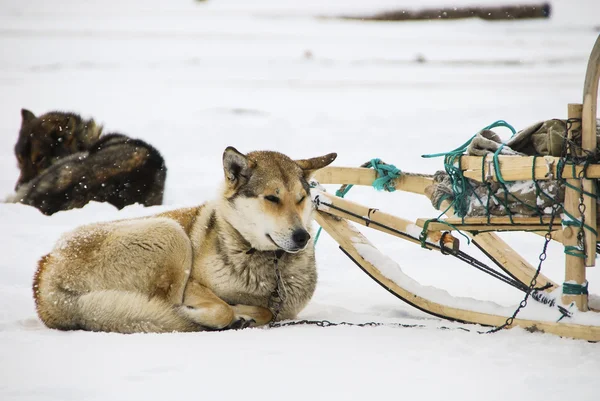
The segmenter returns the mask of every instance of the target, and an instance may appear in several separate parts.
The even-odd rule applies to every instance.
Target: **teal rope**
[[[578,258],[583,259],[586,257],[584,251],[577,246],[564,246],[564,253],[567,255],[573,256]]]
[[[580,228],[582,227],[582,225],[581,221],[569,213],[565,210],[563,210],[563,213],[570,219],[568,220],[563,220],[562,223],[563,226],[570,226]],[[583,227],[592,233],[597,236],[597,231],[593,229],[593,228],[586,224],[583,224]]]
[[[371,169],[372,168],[377,172],[377,177],[371,185],[378,191],[384,190],[388,192],[394,192],[396,189],[394,183],[394,179],[399,177],[402,175],[402,171],[398,168],[391,164],[386,164],[378,158],[374,158],[363,166]],[[353,184],[349,184],[339,189],[335,192],[335,195],[343,199],[354,185]],[[320,226],[315,237],[314,244],[316,245],[322,230]]]
[[[528,208],[533,210],[537,212],[537,208],[532,207],[526,204],[516,197],[510,193],[506,185],[506,181],[503,179],[500,168],[498,156],[502,153],[501,152],[505,145],[503,142],[500,147],[494,152],[492,160],[493,160],[494,167],[496,179],[501,186],[504,192],[504,202],[503,204],[510,221],[513,225],[513,214],[510,209],[509,204],[509,195],[520,203]],[[516,134],[516,130],[509,124],[504,121],[505,120],[501,120],[494,123],[494,126],[486,129],[497,127],[505,127],[510,129],[512,133],[511,138]],[[488,185],[488,191],[491,191],[491,187],[492,186]],[[489,192],[488,197],[492,194]]]
[[[597,237],[597,231],[572,215],[563,208],[563,212],[570,220],[563,220],[562,223],[563,226],[575,227],[581,229],[582,227]],[[586,258],[585,250],[577,246],[570,246],[564,245],[564,254],[582,259]],[[584,190],[569,183],[566,179],[562,178],[562,170],[558,170],[561,171],[559,179],[567,187],[593,199],[598,199],[597,195]],[[584,164],[583,176],[587,177],[587,168],[589,164],[589,160],[586,160]],[[570,163],[573,177],[576,177],[576,166],[574,163]],[[558,167],[564,168],[566,163]],[[569,294],[572,295],[580,295],[580,293]],[[563,285],[563,294],[566,290]]]
[[[396,168],[394,165],[388,164],[383,163],[380,159],[376,158],[372,159],[366,167],[372,168],[376,170],[378,178],[374,181],[372,185],[375,189],[380,191],[383,190],[390,192],[394,192],[396,189],[394,183],[394,179],[400,177],[402,173],[400,169]]]
[[[469,208],[469,200],[470,196],[473,192],[472,187],[468,180],[463,175],[460,163],[462,156],[477,134],[475,134],[466,142],[457,148],[449,152],[426,155],[422,155],[423,158],[432,158],[444,156],[444,164],[445,170],[449,177],[451,182],[454,199],[452,203],[456,215],[463,218],[466,216]],[[483,128],[483,130],[487,130],[498,127],[504,127],[509,128],[514,136],[516,130],[504,120],[499,120]],[[484,205],[482,200],[477,197],[481,205],[486,208],[487,213],[489,216],[489,195],[488,197],[488,205]],[[504,145],[502,145],[498,151],[498,155]],[[498,167],[495,171],[499,171]]]
[[[495,174],[497,179],[502,185],[506,184],[501,174],[500,169],[498,157],[506,144],[502,143],[493,156],[493,161],[495,170]],[[510,129],[512,133],[511,138],[516,134],[516,130],[509,124],[505,120],[500,120],[483,129],[488,130],[492,128],[499,127],[505,127]]]
[[[349,184],[343,189],[345,190],[338,189],[335,193],[335,195],[339,197],[344,198],[344,197],[354,185],[353,184]]]
[[[562,293],[566,295],[588,295],[588,282],[582,285],[574,283],[568,283],[564,282],[563,285]]]

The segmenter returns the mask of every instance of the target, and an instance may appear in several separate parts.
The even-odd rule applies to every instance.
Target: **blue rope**
[[[378,191],[384,190],[388,192],[394,192],[396,189],[394,183],[394,179],[400,177],[402,173],[402,171],[393,165],[384,163],[379,158],[375,158],[364,164],[363,167],[372,168],[376,171],[377,177],[371,185]],[[335,195],[343,199],[354,185],[352,183],[347,185],[343,186],[335,192]],[[315,237],[314,244],[316,245],[322,230],[320,226]]]

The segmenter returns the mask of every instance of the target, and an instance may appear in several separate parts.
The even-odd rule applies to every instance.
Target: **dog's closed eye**
[[[270,202],[277,204],[280,202],[280,198],[276,196],[272,195],[268,195],[264,197],[264,199]]]

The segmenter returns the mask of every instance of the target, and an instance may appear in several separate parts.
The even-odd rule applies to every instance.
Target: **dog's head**
[[[310,239],[309,229],[313,207],[310,196],[310,188],[307,181],[315,171],[328,165],[334,161],[338,154],[333,153],[320,157],[295,161],[280,153],[269,151],[257,151],[244,155],[232,147],[228,147],[223,154],[223,163],[226,183],[223,195],[225,199],[223,211],[228,222],[255,248],[263,251],[280,249],[290,253],[301,251],[306,247]]]
[[[18,139],[14,149],[20,171],[20,175],[17,181],[15,189],[34,178],[60,158],[87,149],[97,140],[101,133],[102,127],[96,125],[93,120],[84,120],[76,114],[60,112],[49,112],[37,118],[30,110],[21,109],[22,121]]]

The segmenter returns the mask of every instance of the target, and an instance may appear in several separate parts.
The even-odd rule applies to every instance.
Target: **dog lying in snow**
[[[294,318],[309,302],[315,289],[317,277],[313,244],[309,231],[313,209],[307,181],[315,171],[328,165],[336,158],[336,154],[296,161],[278,152],[258,151],[245,155],[230,146],[223,154],[225,184],[218,198],[201,206],[170,211],[150,217],[87,225],[63,236],[52,252],[39,261],[33,288],[38,315],[48,327],[65,330],[77,329],[126,333],[188,331],[234,328],[263,325],[273,320]],[[280,272],[279,308],[271,306],[277,285],[276,270]]]
[[[28,110],[22,109],[22,123],[15,151],[20,172],[15,189],[16,193],[8,198],[8,202],[18,202],[34,206],[44,213],[50,215],[58,211],[82,207],[90,201],[108,202],[120,209],[131,204],[138,203],[148,206],[162,204],[166,172],[166,166],[160,153],[146,142],[114,133],[101,136],[102,128],[92,120],[85,120],[73,113],[51,112],[38,117]]]

